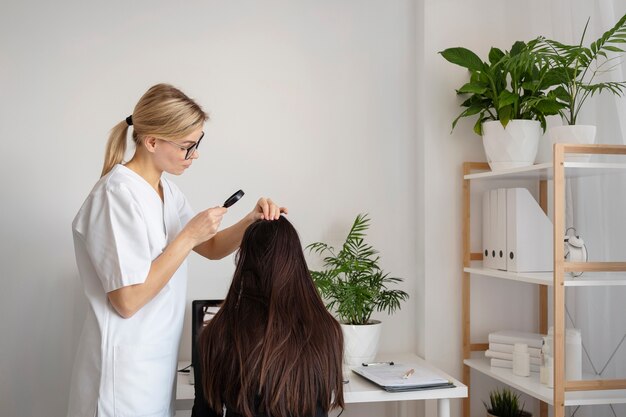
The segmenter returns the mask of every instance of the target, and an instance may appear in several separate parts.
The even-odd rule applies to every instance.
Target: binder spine
[[[491,244],[490,239],[491,230],[490,217],[490,191],[488,190],[483,193],[482,206],[482,244],[483,266],[487,268],[491,268],[491,261],[490,248]]]

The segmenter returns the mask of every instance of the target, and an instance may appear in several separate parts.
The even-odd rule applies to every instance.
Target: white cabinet
[[[463,199],[463,224],[462,325],[463,357],[464,362],[463,381],[470,388],[470,368],[478,371],[542,401],[540,411],[542,417],[547,416],[548,405],[553,405],[555,417],[565,417],[564,406],[626,403],[626,379],[610,380],[599,380],[583,376],[583,380],[567,381],[564,373],[565,287],[626,285],[626,262],[588,262],[584,263],[566,262],[564,258],[563,237],[565,229],[565,179],[581,176],[596,175],[607,175],[626,172],[626,163],[565,162],[565,153],[626,155],[626,146],[612,145],[579,145],[557,144],[554,148],[553,163],[496,172],[489,171],[489,164],[468,162],[464,164]],[[483,252],[472,252],[470,247],[471,237],[470,223],[471,185],[474,181],[500,180],[536,180],[539,184],[539,203],[546,213],[548,208],[548,179],[553,183],[552,211],[553,215],[554,272],[542,273],[515,273],[481,267]],[[538,332],[546,334],[548,325],[548,287],[552,287],[553,325],[555,330],[554,345],[554,389],[549,388],[539,383],[538,373],[528,377],[515,376],[509,369],[491,368],[487,359],[471,359],[471,353],[488,349],[488,343],[473,343],[470,339],[471,321],[470,312],[471,292],[470,279],[479,279],[484,276],[538,285],[539,291],[540,324]],[[465,417],[470,415],[470,399],[466,399],[463,409]],[[567,272],[584,272],[584,276],[573,278]]]

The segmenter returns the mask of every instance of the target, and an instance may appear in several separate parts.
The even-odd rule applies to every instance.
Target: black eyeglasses
[[[186,151],[185,158],[183,159],[187,160],[190,158],[193,153],[193,152],[197,150],[200,144],[200,143],[204,136],[204,132],[203,131],[199,139],[194,143],[188,147],[183,147],[180,143],[160,138],[155,138],[166,142],[167,142],[177,147],[181,150],[185,150]]]

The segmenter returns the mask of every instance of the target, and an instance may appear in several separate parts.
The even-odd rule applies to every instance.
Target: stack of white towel
[[[488,338],[489,342],[489,349],[485,353],[485,357],[490,358],[492,368],[493,367],[508,368],[513,369],[513,351],[515,343],[523,343],[527,345],[530,358],[530,372],[539,372],[539,368],[541,364],[541,349],[544,335],[536,333],[531,333],[507,330],[490,333]]]

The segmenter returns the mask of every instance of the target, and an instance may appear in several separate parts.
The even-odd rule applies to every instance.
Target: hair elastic
[[[130,116],[129,116],[125,119],[127,124],[129,125],[127,126],[131,126],[133,125],[132,116],[131,114]]]

